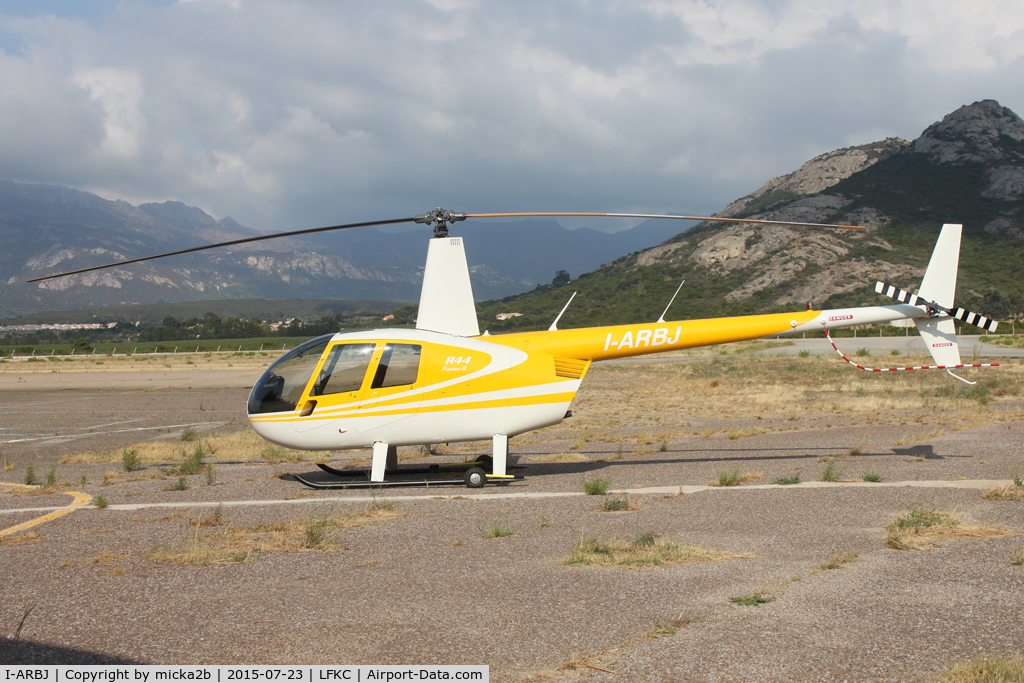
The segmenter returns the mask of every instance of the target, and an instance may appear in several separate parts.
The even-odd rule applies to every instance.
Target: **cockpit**
[[[344,395],[354,396],[363,385],[378,345],[376,341],[353,340],[349,342],[340,341],[331,345],[333,333],[304,342],[283,356],[262,375],[252,390],[248,403],[248,413],[252,415],[295,411],[306,392],[308,385],[308,398],[328,397],[330,402],[337,402]],[[382,347],[368,390],[396,388],[414,384],[418,378],[422,346],[418,344],[386,343]],[[317,400],[309,400],[301,415],[307,415],[316,404]],[[319,365],[319,370],[314,381],[310,382]]]

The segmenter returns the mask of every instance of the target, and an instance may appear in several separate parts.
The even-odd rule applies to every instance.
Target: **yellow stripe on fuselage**
[[[664,352],[674,350],[749,340],[789,331],[793,326],[813,320],[821,311],[807,310],[798,312],[633,325],[627,325],[493,335],[476,338],[484,341],[505,345],[520,349],[532,354],[541,353],[582,360],[598,361]]]

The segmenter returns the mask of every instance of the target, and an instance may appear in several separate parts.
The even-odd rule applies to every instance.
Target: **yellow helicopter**
[[[467,214],[438,209],[413,217],[283,232],[187,249],[27,280],[33,282],[174,255],[282,237],[353,228],[411,222],[432,226],[415,329],[383,329],[323,335],[297,346],[272,364],[253,387],[246,407],[252,428],[268,441],[294,449],[325,450],[372,447],[371,468],[362,482],[321,483],[298,477],[303,483],[319,488],[443,483],[452,479],[427,478],[410,481],[408,475],[436,475],[442,466],[399,469],[396,447],[491,440],[493,455],[453,468],[472,489],[515,478],[508,461],[508,437],[556,424],[572,414],[568,410],[592,362],[775,336],[913,319],[937,365],[911,368],[868,368],[847,360],[861,369],[876,371],[966,367],[961,364],[954,324],[956,318],[994,332],[996,322],[953,306],[962,225],[944,224],[917,296],[879,282],[875,290],[899,301],[893,305],[664,322],[664,312],[657,322],[561,330],[556,327],[565,307],[548,330],[495,335],[480,334],[462,237],[449,236],[448,224],[470,218],[538,216],[576,216],[680,219],[838,229],[864,230],[856,226],[696,216],[607,213],[538,213]],[[340,477],[353,474],[322,465],[323,470]]]

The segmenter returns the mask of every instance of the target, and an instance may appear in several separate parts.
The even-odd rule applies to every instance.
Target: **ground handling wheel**
[[[472,467],[465,472],[464,477],[465,484],[469,488],[481,488],[486,484],[487,480],[485,471],[479,467]]]

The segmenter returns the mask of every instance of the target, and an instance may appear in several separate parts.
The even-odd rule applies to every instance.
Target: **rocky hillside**
[[[945,221],[965,224],[957,301],[996,316],[1020,315],[1009,302],[1020,301],[1020,274],[1024,256],[1024,121],[994,101],[986,100],[962,107],[928,128],[913,143],[897,138],[822,154],[790,174],[773,179],[756,191],[730,204],[719,215],[806,222],[859,224],[868,228],[867,233],[789,228],[762,228],[741,224],[701,224],[653,248],[617,260],[559,289],[548,288],[523,296],[481,306],[482,325],[493,331],[547,325],[573,289],[580,292],[560,324],[566,327],[656,319],[681,279],[687,281],[670,315],[682,318],[775,311],[794,307],[856,305],[877,300],[871,288],[878,278],[910,289],[918,285],[940,227]],[[521,312],[525,315],[499,323],[494,316],[504,312]]]

